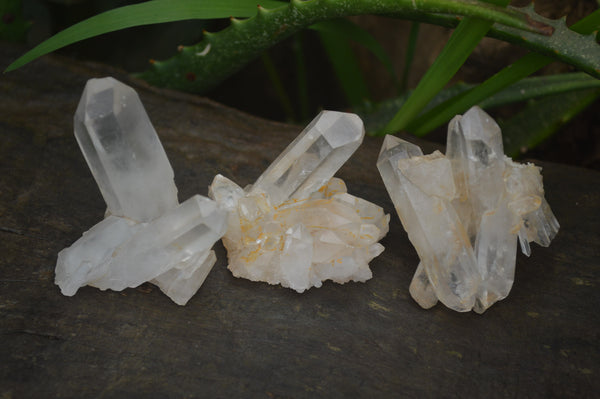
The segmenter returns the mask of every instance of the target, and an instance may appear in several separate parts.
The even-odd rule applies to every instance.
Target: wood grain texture
[[[118,293],[85,287],[73,297],[64,297],[53,283],[56,254],[102,218],[105,205],[72,135],[72,118],[87,78],[112,75],[137,89],[175,170],[180,201],[196,193],[205,194],[214,174],[221,173],[242,185],[251,183],[302,128],[262,120],[204,99],[151,88],[107,67],[48,57],[0,78],[0,352],[0,398],[62,398],[325,397],[332,398],[355,397],[491,397],[591,397],[600,390],[599,283],[600,173],[556,164],[542,165],[547,197],[562,227],[550,248],[533,247],[532,257],[518,256],[516,281],[510,296],[481,315],[456,313],[440,305],[429,311],[422,310],[409,296],[408,286],[418,260],[394,212],[383,253],[371,263],[374,276],[368,283],[326,284],[302,294],[280,287],[233,278],[226,268],[226,254],[221,244],[216,245],[218,262],[195,297],[184,307],[177,306],[150,283]],[[348,183],[349,191],[394,211],[375,166],[381,140],[369,138],[339,174]],[[0,61],[4,66],[22,52],[21,48],[0,44]],[[420,141],[427,153],[434,146]]]

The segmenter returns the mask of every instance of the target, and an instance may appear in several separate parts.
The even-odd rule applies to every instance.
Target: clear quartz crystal
[[[467,235],[450,201],[456,196],[450,169],[450,163],[439,151],[427,156],[419,155],[410,157],[410,154],[419,154],[414,145],[392,136],[387,136],[377,164],[387,189],[391,196],[402,223],[421,260],[422,264],[439,299],[447,306],[458,311],[467,311],[472,309],[475,300],[473,296],[479,284],[476,261]],[[396,160],[396,166],[390,164]],[[428,173],[422,173],[424,167]]]
[[[104,289],[120,290],[150,281],[156,285],[177,304],[184,305],[199,288],[216,261],[215,253],[209,249],[224,233],[226,225],[225,211],[220,209],[215,201],[197,195],[179,205],[171,167],[161,144],[135,91],[112,78],[89,80],[75,115],[75,135],[108,206],[107,217],[87,232],[70,247],[60,252],[58,257],[55,282],[59,285],[64,295],[74,295],[80,286],[89,285]]]
[[[160,141],[137,94],[133,89],[110,77],[88,81],[74,117],[75,135],[90,169],[106,202],[109,214],[130,218],[139,222],[147,222],[159,216],[177,205],[177,190],[173,180],[174,174]]]
[[[204,251],[208,251],[225,232],[225,215],[215,202],[205,197],[197,195],[192,197],[177,207],[151,222],[137,232],[132,238],[121,245],[112,253],[111,266],[108,273],[98,280],[91,281],[90,285],[103,289],[121,290],[128,287],[135,287],[145,282],[156,278],[172,268],[184,270],[191,257]]]
[[[471,240],[473,245],[482,282],[478,290],[476,311],[482,312],[495,302],[506,297],[510,291],[514,280],[518,219],[509,211],[504,181],[505,159],[502,142],[501,130],[492,118],[479,108],[473,107],[462,116],[455,117],[449,126],[447,155],[454,167],[453,172],[464,180],[463,189],[471,207],[470,217],[462,219],[468,221],[471,232]]]
[[[277,205],[293,197],[300,198],[306,197],[326,184],[361,144],[364,136],[364,127],[362,121],[357,115],[353,114],[331,111],[322,111],[303,131],[278,157],[257,180],[251,189],[250,194],[261,192],[269,194],[269,198],[273,205]]]
[[[108,272],[113,253],[117,247],[131,238],[142,225],[125,218],[117,217],[111,215],[94,226],[72,245],[59,252],[57,261],[55,281],[59,286],[63,295],[68,296],[74,295],[80,287],[85,286],[90,282],[100,278]]]
[[[447,153],[445,157],[437,151],[424,157],[418,147],[391,136],[386,137],[379,158],[378,167],[405,229],[421,260],[410,285],[410,293],[420,306],[427,309],[435,305],[438,299],[450,308],[461,311],[473,310],[481,314],[494,303],[506,297],[511,289],[514,279],[517,237],[525,254],[530,255],[529,242],[533,241],[547,247],[560,228],[545,199],[540,169],[531,164],[521,165],[504,156],[500,129],[493,119],[475,106],[462,116],[457,116],[449,123]]]
[[[343,180],[332,177],[359,146],[364,136],[363,122],[356,115],[324,110],[286,149],[260,177],[255,184],[244,190],[225,177],[216,175],[209,189],[209,195],[228,211],[228,229],[222,240],[228,252],[229,269],[234,276],[281,285],[302,292],[312,287],[320,287],[325,279],[343,283],[350,281],[365,281],[372,276],[368,263],[384,250],[378,242],[388,231],[389,215],[384,214],[383,209],[363,199],[348,194]]]

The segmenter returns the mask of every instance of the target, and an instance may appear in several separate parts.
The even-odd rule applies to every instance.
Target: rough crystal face
[[[250,194],[261,192],[268,193],[273,205],[277,205],[292,197],[301,198],[306,197],[327,183],[361,144],[364,136],[364,129],[363,124],[358,115],[331,111],[322,111],[303,131],[278,157],[257,180],[250,191]]]
[[[455,188],[451,174],[449,161],[438,151],[426,156],[420,155],[406,158],[411,152],[412,144],[392,136],[387,136],[385,145],[389,150],[381,153],[377,162],[388,192],[394,192],[394,203],[403,225],[415,247],[430,281],[440,300],[447,306],[458,311],[471,310],[475,300],[473,296],[479,281],[477,265],[469,239],[451,203],[455,196]],[[390,163],[389,153],[396,162],[394,167],[387,167]],[[397,182],[396,186],[387,184],[391,181]],[[391,172],[395,176],[386,176]]]
[[[107,217],[87,232],[71,246],[61,251],[58,257],[55,280],[64,295],[71,296],[82,286],[88,285],[104,289],[121,290],[127,287],[135,287],[147,281],[154,283],[177,304],[184,305],[200,287],[217,259],[210,247],[225,233],[226,213],[207,197],[195,196],[179,205],[171,167],[161,144],[135,91],[112,78],[89,80],[75,115],[75,133],[83,153],[105,199],[108,207]]]
[[[56,271],[56,280],[64,295],[73,296],[79,287],[89,285],[102,289],[121,290],[128,287],[136,287],[147,281],[155,283],[177,303],[184,304],[198,290],[216,259],[211,254],[211,247],[225,232],[225,212],[219,208],[213,200],[196,195],[150,223],[135,223],[128,219],[110,215],[87,232],[70,247],[63,250],[59,253]]]
[[[324,111],[300,134],[259,178],[255,184],[244,190],[225,177],[217,174],[209,189],[209,195],[228,211],[228,227],[223,242],[228,252],[229,268],[234,276],[281,285],[302,292],[311,287],[320,287],[325,279],[340,283],[350,281],[365,281],[372,276],[368,263],[384,250],[378,242],[388,231],[389,215],[384,214],[383,209],[363,199],[348,194],[343,180],[332,177],[362,142],[364,131],[362,122],[356,115]]]
[[[158,277],[171,269],[175,272],[189,273],[189,265],[199,265],[204,261],[213,245],[225,233],[225,213],[210,199],[196,195],[141,228],[129,239],[116,248],[111,255],[111,266],[101,278],[93,280],[88,284],[101,289],[121,290],[128,287],[134,287]]]
[[[174,174],[160,141],[136,92],[131,88],[112,78],[108,77],[100,79],[90,79],[87,83],[74,118],[75,135],[90,169],[107,204],[108,212],[113,215],[127,217],[139,222],[147,222],[159,216],[177,205],[177,190],[174,183]]]
[[[301,292],[312,287],[320,287],[325,280],[343,283],[350,281],[365,281],[373,276],[367,264],[384,250],[378,242],[388,231],[389,215],[385,215],[382,208],[347,193],[342,179],[332,178],[330,182],[305,198],[293,198],[277,206],[272,206],[268,194],[256,195],[247,194],[239,199],[236,206],[229,209],[228,228],[223,240],[228,252],[229,268],[234,276],[281,285]],[[230,197],[229,192],[239,192],[243,190],[221,175],[216,175],[209,194],[218,202]],[[230,186],[231,190],[222,190],[226,180]]]
[[[541,175],[538,168],[531,164],[521,165],[504,156],[500,129],[493,119],[479,108],[475,106],[462,116],[455,117],[449,124],[447,153],[445,157],[437,151],[429,155],[423,155],[418,147],[392,136],[386,136],[378,162],[380,173],[405,229],[421,260],[410,286],[410,294],[424,308],[430,308],[439,300],[447,306],[458,311],[473,310],[481,314],[494,303],[506,297],[513,285],[516,257],[517,235],[523,252],[529,256],[531,240],[547,247],[558,231],[559,225],[545,200]]]

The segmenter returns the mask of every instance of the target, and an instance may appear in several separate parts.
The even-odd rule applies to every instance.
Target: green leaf
[[[368,134],[375,135],[381,131],[403,105],[412,93],[412,89],[401,94],[400,96],[377,103],[367,103],[353,108],[353,112],[357,113],[363,120]],[[427,105],[424,109],[424,112],[432,108],[473,88],[472,84],[458,83],[440,91],[436,95]]]
[[[368,32],[356,24],[346,19],[334,19],[332,20],[322,21],[312,25],[308,28],[321,32],[327,32],[332,35],[335,35],[342,39],[353,41],[363,46],[371,52],[384,66],[392,78],[396,85],[397,79],[391,59],[379,42]]]
[[[409,74],[411,70],[413,60],[416,48],[420,23],[414,21],[411,25],[407,46],[405,61],[401,85],[401,90],[406,90],[408,87],[408,82]]]
[[[249,17],[256,14],[257,0],[153,0],[142,3],[131,5],[107,11],[76,24],[60,32],[29,51],[7,67],[5,72],[12,71],[45,54],[79,41],[106,33],[136,26],[192,19],[209,19],[235,17]],[[262,7],[280,7],[283,3],[271,0],[260,0]]]
[[[137,76],[155,85],[199,93],[205,93],[258,57],[268,48],[316,22],[352,15],[367,14],[391,15],[402,18],[451,26],[460,20],[460,15],[474,17],[496,22],[489,34],[502,34],[505,40],[518,43],[527,48],[543,51],[573,64],[596,76],[594,69],[600,62],[600,46],[596,45],[584,53],[576,53],[561,58],[560,47],[556,47],[556,41],[546,35],[527,33],[546,26],[541,17],[521,10],[502,8],[474,0],[377,0],[312,0],[308,1],[292,0],[288,5],[266,11],[261,8],[255,17],[242,21],[235,21],[231,26],[219,32],[207,35],[197,44],[187,47],[170,59],[154,63],[149,69]],[[568,30],[560,34],[570,45],[588,49],[590,38]],[[518,29],[507,32],[509,26]],[[522,37],[528,37],[524,43]]]
[[[21,0],[3,0],[0,4],[0,40],[15,41],[15,42],[24,41],[28,30],[31,25],[31,22],[25,20],[23,16],[23,8]]]
[[[579,72],[536,77],[524,79],[493,95],[487,98],[480,103],[481,107],[486,109],[542,97],[574,91],[587,89],[600,88],[600,80],[594,78],[584,73]]]
[[[282,82],[281,78],[270,56],[268,50],[262,54],[261,58],[266,71],[269,78],[281,105],[287,120],[291,122],[295,120],[295,114],[289,97]]]
[[[592,89],[588,90],[578,91],[560,95],[556,95],[532,102],[529,106],[506,122],[500,123],[503,133],[504,149],[506,154],[512,157],[516,157],[537,145],[549,137],[581,111],[600,97],[600,89]]]
[[[300,32],[294,36],[293,46],[296,76],[295,78],[296,84],[298,101],[300,110],[300,120],[304,121],[309,119],[309,102],[307,70],[303,48],[303,36],[302,32]]]
[[[538,77],[526,78],[489,97],[479,104],[482,108],[487,109],[537,98],[553,95],[596,88],[600,88],[600,80],[591,77],[584,73],[569,73]],[[360,107],[353,109],[364,119],[366,130],[370,133],[379,131],[405,101],[410,93],[406,93],[400,97],[367,107]],[[418,120],[425,119],[431,115],[436,113],[440,106],[446,104],[449,100],[460,99],[471,92],[476,86],[472,84],[459,83],[441,91],[431,100]]]
[[[455,30],[440,54],[423,77],[412,94],[403,106],[379,134],[391,134],[404,129],[414,120],[432,98],[443,88],[462,65],[493,24],[489,21],[471,18],[464,18]],[[491,0],[491,2],[503,5],[508,5],[509,0]]]
[[[337,78],[349,104],[352,105],[357,105],[363,102],[369,98],[369,94],[366,82],[363,76],[355,54],[351,47],[349,42],[345,37],[329,27],[322,29],[325,24],[321,24],[321,28],[317,28],[319,36],[335,72]]]
[[[503,69],[469,92],[448,101],[425,113],[410,123],[407,129],[417,136],[422,136],[434,129],[448,122],[454,115],[463,113],[474,105],[479,104],[487,98],[531,74],[550,63],[552,59],[537,53],[530,53]],[[589,34],[600,28],[600,10],[595,11],[572,26],[572,31],[583,34]]]

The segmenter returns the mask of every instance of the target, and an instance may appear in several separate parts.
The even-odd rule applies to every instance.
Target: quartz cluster
[[[106,218],[87,231],[71,246],[61,251],[58,256],[55,281],[64,295],[71,296],[82,286],[88,285],[103,289],[121,290],[127,287],[135,287],[148,281],[156,285],[177,304],[184,305],[197,291],[216,261],[212,246],[224,234],[226,226],[226,213],[211,199],[195,195],[179,205],[173,171],[158,137],[136,92],[131,88],[112,78],[88,80],[74,118],[76,138],[107,205]]]
[[[457,116],[449,123],[446,156],[438,151],[425,156],[419,147],[393,136],[386,136],[377,164],[383,180],[406,231],[419,256],[420,261],[410,286],[411,296],[424,308],[430,308],[440,301],[449,308],[462,312],[472,310],[481,313],[493,304],[507,296],[513,284],[518,240],[523,254],[530,255],[530,241],[547,247],[558,231],[559,225],[545,199],[540,168],[532,164],[519,164],[504,155],[500,128],[489,115],[476,106],[461,116]]]
[[[364,127],[359,117],[353,114],[323,110],[252,185],[243,189],[227,178],[217,174],[209,189],[209,195],[228,211],[228,226],[223,242],[228,252],[229,268],[234,276],[281,285],[301,292],[313,286],[320,287],[325,279],[343,283],[351,280],[363,282],[372,277],[368,263],[385,249],[378,242],[388,231],[389,215],[384,214],[383,209],[365,200],[349,194],[343,181],[333,176],[359,146],[364,138]]]

